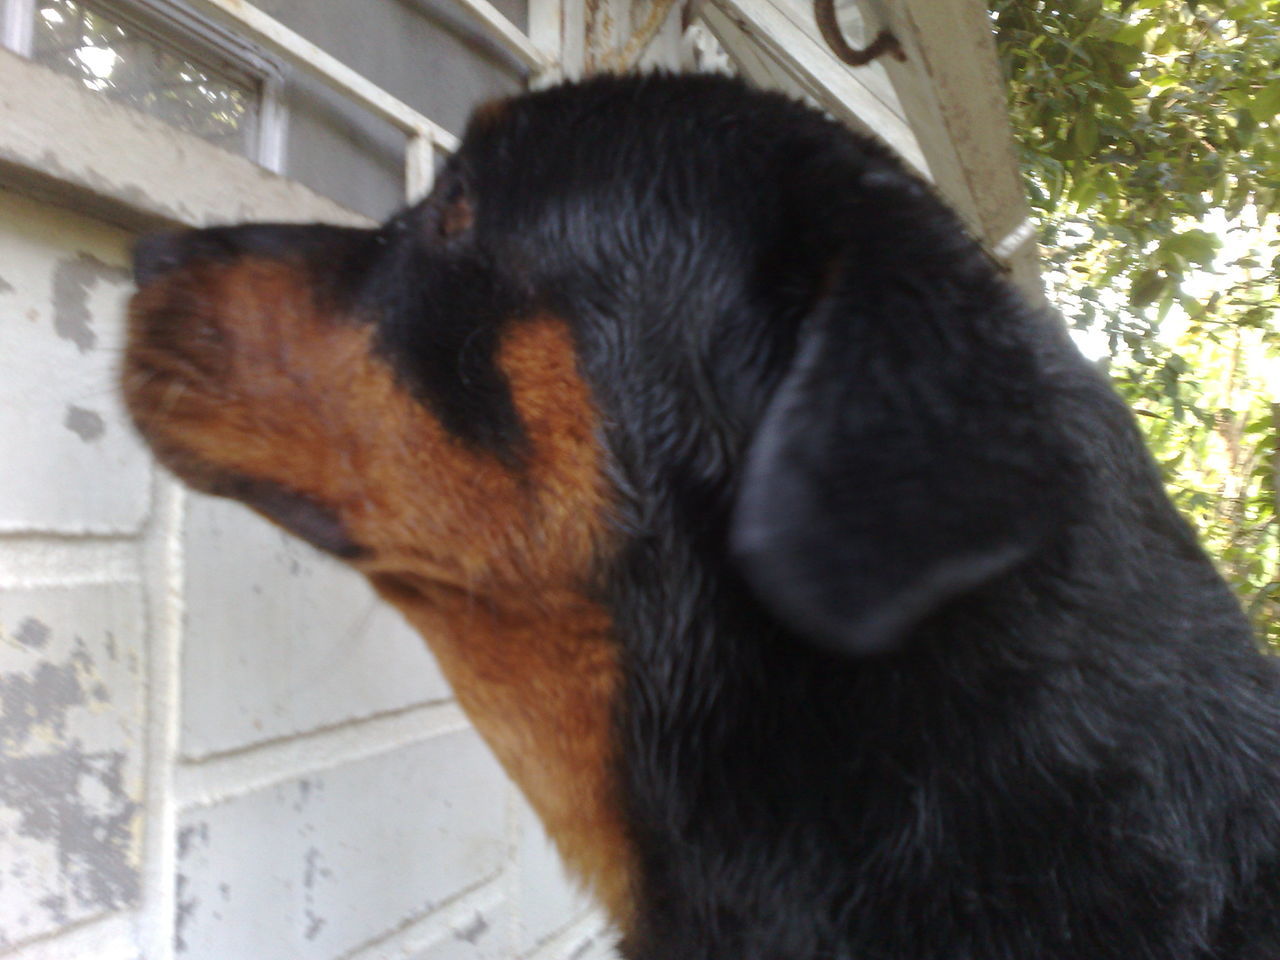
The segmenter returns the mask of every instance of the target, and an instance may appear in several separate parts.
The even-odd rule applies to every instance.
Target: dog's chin
[[[345,561],[355,561],[368,557],[369,551],[351,537],[337,511],[307,495],[275,481],[241,475],[212,465],[174,443],[152,439],[151,448],[158,461],[187,486],[199,492],[240,502],[287,532],[320,550]]]

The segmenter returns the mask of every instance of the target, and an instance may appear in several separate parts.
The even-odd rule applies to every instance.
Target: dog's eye
[[[438,198],[431,201],[428,228],[434,239],[449,241],[456,239],[469,231],[473,224],[474,216],[472,205],[465,184],[459,174],[447,172],[437,189]]]

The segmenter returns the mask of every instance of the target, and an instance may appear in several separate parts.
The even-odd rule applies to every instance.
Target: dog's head
[[[195,487],[242,500],[299,536],[381,578],[409,577],[479,594],[590,585],[624,541],[672,524],[690,532],[695,549],[741,574],[780,623],[816,644],[859,653],[893,646],[911,624],[948,599],[1010,569],[1043,538],[1072,466],[1037,384],[1041,368],[1068,352],[1056,330],[1022,308],[950,214],[884,151],[799,106],[715,78],[603,80],[495,104],[479,111],[428,199],[373,230],[267,224],[155,236],[140,243],[124,385],[131,413],[163,461]]]
[[[829,685],[861,663],[894,665],[908,639],[974,632],[936,627],[949,606],[1008,580],[1068,522],[1082,498],[1081,439],[1098,418],[1067,397],[1101,388],[1056,321],[1026,307],[940,202],[883,149],[797,104],[718,78],[600,79],[495,104],[479,110],[429,198],[372,230],[265,224],[160,235],[139,244],[123,387],[133,417],[161,459],[194,487],[240,500],[304,539],[352,563],[429,638],[464,707],[529,797],[570,863],[640,940],[665,924],[692,937],[722,922],[679,919],[692,890],[715,890],[713,911],[768,912],[771,884],[751,896],[725,893],[783,848],[755,808],[728,813],[744,797],[789,797],[784,821],[833,825],[855,801],[855,785],[831,780],[858,748],[847,731],[850,688]],[[761,838],[740,876],[722,868],[747,834]],[[863,710],[903,711],[873,683],[858,695]],[[826,897],[827,869],[786,889]],[[682,857],[697,879],[674,879]],[[689,858],[699,844],[722,853]]]

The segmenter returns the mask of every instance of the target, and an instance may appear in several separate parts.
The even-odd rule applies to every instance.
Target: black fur
[[[1168,502],[1128,412],[1051,316],[1027,305],[966,236],[954,216],[880,147],[795,104],[719,78],[600,79],[519,99],[474,125],[446,176],[451,197],[465,193],[476,217],[464,236],[441,239],[429,200],[377,234],[383,253],[348,279],[380,325],[382,344],[454,431],[518,460],[520,430],[491,356],[502,317],[546,309],[572,323],[583,372],[600,407],[626,545],[601,573],[601,595],[613,610],[626,678],[616,720],[627,813],[641,858],[639,924],[623,950],[629,960],[1276,960],[1280,953],[1280,697],[1275,666],[1258,652],[1235,601]]]
[[[1280,701],[1275,668],[1257,652],[1237,605],[1168,503],[1127,411],[1069,341],[1059,321],[1024,304],[938,201],[881,149],[794,105],[715,79],[598,80],[526,99],[463,148],[479,210],[475,240],[522,270],[528,286],[576,324],[586,373],[604,410],[631,537],[607,584],[628,666],[620,717],[626,797],[643,861],[642,926],[626,949],[635,960],[1271,960],[1280,955]]]
[[[449,242],[441,233],[438,222],[444,198],[464,195],[455,171],[446,170],[431,199],[391,220],[380,232],[384,253],[361,283],[363,305],[378,322],[378,346],[413,391],[429,403],[444,425],[456,436],[515,465],[524,451],[524,434],[509,391],[496,366],[494,356],[503,323],[526,309],[526,300],[518,284],[505,276],[487,250],[474,244]]]

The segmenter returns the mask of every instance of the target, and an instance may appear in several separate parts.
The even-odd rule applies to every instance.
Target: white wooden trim
[[[220,149],[195,136],[83,87],[78,81],[0,49],[0,175],[39,195],[49,194],[83,212],[134,229],[153,228],[159,224],[201,226],[250,220],[301,222],[319,221],[369,227],[372,221],[297,183],[268,171],[249,160]]]
[[[533,78],[532,85],[538,87],[545,86],[560,80],[564,74],[561,67],[564,44],[564,0],[528,0],[529,39],[535,48],[543,53],[554,66],[546,69]]]
[[[1037,298],[1043,298],[1036,245],[1012,240],[1029,216],[1010,128],[1008,110],[993,33],[985,6],[966,0],[899,0],[884,7],[881,25],[889,27],[905,46],[907,62],[888,61],[885,66],[912,127],[920,132],[921,147],[937,175],[938,187],[968,221],[973,232],[999,253],[1023,288]]]
[[[770,0],[709,0],[702,18],[726,51],[733,55],[734,38],[721,28],[714,13],[720,13],[824,108],[839,118],[874,133],[895,149],[909,164],[926,177],[930,175],[929,166],[908,123],[872,93],[813,35],[802,29],[788,13]]]
[[[536,74],[551,70],[555,65],[554,57],[538,47],[487,0],[453,0],[484,28],[488,37],[502,49]]]
[[[232,22],[248,34],[249,38],[281,56],[410,136],[428,136],[440,148],[451,151],[457,148],[457,138],[436,123],[385,91],[314,44],[242,0],[190,0],[192,6],[215,17]]]
[[[435,153],[435,145],[430,137],[425,135],[417,135],[410,138],[406,147],[405,172],[406,196],[410,203],[416,202],[430,193],[434,183]]]
[[[586,54],[586,17],[585,0],[561,0],[561,29],[560,68],[564,77],[573,80],[580,78],[584,70]]]
[[[19,55],[30,56],[32,51],[34,30],[35,0],[0,0],[3,7],[0,11],[3,29],[0,44]]]
[[[289,112],[283,101],[283,79],[277,72],[262,80],[259,113],[254,154],[257,162],[265,168],[276,173],[285,173],[286,152]]]
[[[189,0],[191,7],[234,31],[235,36],[265,49],[320,80],[334,90],[406,134],[405,179],[408,198],[415,201],[429,192],[433,180],[436,151],[453,152],[459,143],[453,134],[270,16],[243,0]],[[575,10],[580,14],[582,0],[530,0],[530,27],[538,42],[525,35],[487,0],[454,0],[494,44],[533,72],[533,85],[541,85],[559,78],[561,56],[573,33],[570,20]],[[261,164],[278,172],[284,163],[284,125],[277,78],[268,77],[265,82],[255,154]],[[20,53],[29,52],[35,0],[0,0],[3,5],[4,44]],[[165,5],[169,0],[139,0],[144,6]]]

